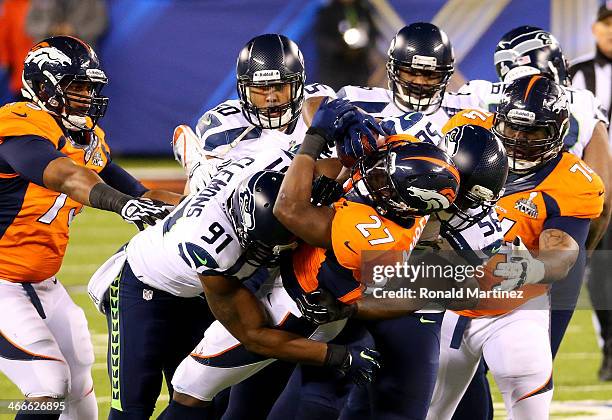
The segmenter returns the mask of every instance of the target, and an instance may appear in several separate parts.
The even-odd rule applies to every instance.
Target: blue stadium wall
[[[298,42],[304,54],[307,65],[307,81],[317,81],[316,67],[317,56],[311,31],[317,11],[323,2],[319,0],[272,0],[258,1],[236,0],[116,0],[109,1],[111,25],[108,33],[101,42],[99,48],[101,58],[111,80],[105,92],[110,98],[109,109],[101,124],[107,132],[110,145],[115,154],[171,155],[170,142],[174,126],[183,123],[194,124],[202,113],[225,99],[235,97],[234,69],[237,52],[246,41],[257,34],[272,32],[283,33]],[[461,72],[468,79],[481,78],[495,80],[492,55],[496,41],[508,29],[521,24],[531,24],[550,29],[550,0],[512,0],[505,6],[459,63]],[[388,2],[404,22],[431,21],[451,1],[435,0],[424,1],[408,0],[392,0]]]

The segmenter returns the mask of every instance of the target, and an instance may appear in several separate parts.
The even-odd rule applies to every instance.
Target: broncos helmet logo
[[[54,47],[45,47],[39,48],[28,53],[25,62],[26,64],[30,63],[34,63],[42,70],[44,65],[49,63],[53,64],[66,65],[72,65],[72,60],[68,56],[58,49]]]
[[[433,191],[428,189],[424,189],[416,187],[411,187],[407,189],[407,190],[410,195],[419,199],[426,205],[425,210],[434,212],[448,208],[452,202],[447,196],[439,192]]]

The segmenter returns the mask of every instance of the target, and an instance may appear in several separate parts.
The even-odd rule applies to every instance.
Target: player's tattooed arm
[[[537,259],[544,263],[545,269],[545,276],[542,283],[550,283],[565,278],[570,270],[574,266],[579,254],[579,244],[567,233],[558,229],[546,229],[539,235],[539,253]]]
[[[595,127],[591,138],[584,151],[583,159],[600,177],[605,187],[604,206],[601,214],[597,219],[592,219],[586,244],[587,250],[593,250],[597,245],[607,230],[612,213],[612,169],[612,154],[609,149],[608,134],[603,122],[598,122]]]
[[[313,177],[315,172],[315,162],[311,157],[299,154],[293,160],[285,176],[274,207],[274,214],[291,232],[311,245],[331,249],[331,226],[335,211],[329,207],[315,206],[311,203]]]
[[[200,276],[208,304],[216,319],[220,321],[224,327],[250,351],[268,357],[276,358],[292,362],[322,366],[325,362],[327,353],[327,345],[278,329],[269,328],[266,315],[260,303],[252,293],[242,285],[240,281],[234,278],[222,276]]]

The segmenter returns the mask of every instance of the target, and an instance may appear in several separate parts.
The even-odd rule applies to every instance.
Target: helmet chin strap
[[[540,163],[538,162],[534,162],[521,159],[515,159],[509,156],[508,157],[508,161],[510,169],[511,170],[526,171],[534,167]]]
[[[90,128],[88,124],[88,118],[85,116],[68,115],[64,112],[62,112],[62,118],[61,118],[63,126],[67,129],[71,131],[78,131],[87,130]]]
[[[395,95],[402,100],[400,101],[394,100],[395,105],[401,110],[405,112],[419,112],[428,115],[433,113],[437,111],[441,105],[441,101],[437,102],[440,97],[440,91],[438,91],[430,98],[418,98],[407,95],[400,93],[401,86],[400,85],[395,93]],[[416,106],[427,106],[427,108],[418,111],[410,107],[414,107]]]

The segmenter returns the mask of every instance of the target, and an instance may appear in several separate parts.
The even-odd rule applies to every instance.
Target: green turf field
[[[103,261],[114,252],[136,232],[136,228],[123,222],[118,215],[87,208],[73,223],[70,243],[63,267],[59,274],[59,278],[69,291],[76,303],[84,309],[87,316],[96,354],[96,362],[93,368],[95,387],[100,409],[100,418],[105,418],[108,412],[110,401],[109,383],[106,374],[105,354],[106,350],[106,329],[105,318],[94,307],[87,294],[85,286],[90,276]],[[590,311],[580,310],[575,314],[555,363],[555,401],[576,400],[606,400],[612,405],[612,383],[601,383],[596,380],[596,372],[600,363],[600,355],[593,330]],[[20,398],[20,392],[0,373],[0,398]],[[569,410],[561,416],[565,418],[588,415],[589,409]],[[158,412],[165,406],[166,396],[163,402],[158,403]],[[497,393],[495,401],[501,401]]]

